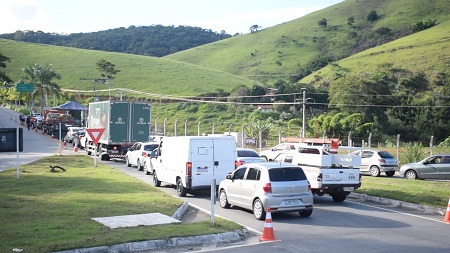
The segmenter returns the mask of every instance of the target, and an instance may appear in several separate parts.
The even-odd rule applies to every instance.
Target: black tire
[[[299,212],[300,216],[303,217],[310,217],[312,215],[313,209],[310,210],[300,211]]]
[[[141,164],[139,158],[137,161],[137,167],[139,171],[143,171],[144,168],[143,167]]]
[[[369,170],[369,171],[371,175],[372,176],[376,177],[380,176],[380,171],[379,167],[378,167],[374,165],[375,166],[371,166]]]
[[[418,179],[417,173],[413,170],[409,170],[405,172],[404,177],[405,178],[409,180],[413,180]]]
[[[346,199],[347,195],[343,194],[333,194],[331,195],[334,202],[342,202]]]
[[[155,171],[153,174],[153,185],[156,187],[160,187],[161,183],[161,181],[159,181],[157,175]]]
[[[256,199],[253,204],[253,211],[254,217],[258,220],[265,220],[266,214],[265,208],[262,203],[260,199]]]
[[[130,165],[129,161],[127,156],[125,160],[126,160],[126,165],[127,167],[131,167],[131,163]]]
[[[391,177],[394,176],[395,172],[396,171],[389,171],[385,172],[385,173],[387,177]]]
[[[219,202],[221,207],[226,209],[230,208],[231,205],[229,203],[227,199],[227,195],[225,191],[225,190],[222,189],[219,194]]]
[[[185,197],[187,194],[187,189],[183,186],[183,182],[182,182],[181,178],[178,178],[176,185],[176,188],[178,196],[183,197]]]

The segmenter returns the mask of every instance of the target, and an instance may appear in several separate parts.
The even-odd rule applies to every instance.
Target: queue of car
[[[268,208],[273,212],[298,212],[301,217],[309,217],[313,211],[313,195],[310,183],[302,167],[291,163],[276,161],[276,156],[283,153],[290,153],[298,149],[298,143],[285,143],[259,154],[252,149],[244,148],[236,148],[234,144],[230,147],[227,143],[220,149],[216,141],[216,148],[221,150],[216,156],[234,148],[235,158],[234,166],[228,166],[223,176],[217,166],[225,161],[215,162],[216,174],[220,174],[217,184],[217,194],[221,208],[228,208],[236,206],[253,211],[255,219],[264,220]],[[125,164],[129,167],[134,167],[148,175],[153,174],[153,185],[158,188],[162,182],[168,183],[176,186],[178,195],[185,196],[193,190],[203,188],[209,184],[209,180],[203,181],[203,185],[193,185],[201,179],[211,178],[211,171],[208,164],[202,163],[197,163],[195,159],[203,159],[213,152],[204,147],[207,140],[200,137],[166,137],[166,144],[163,137],[145,142],[135,142],[125,155]],[[383,172],[389,177],[393,176],[395,172],[399,170],[400,176],[410,179],[441,178],[450,177],[450,155],[435,155],[416,163],[406,164],[399,168],[397,160],[388,152],[384,150],[365,150],[361,149],[349,154],[361,157],[361,171],[367,171],[372,176],[379,176]],[[174,175],[175,167],[183,166],[182,175]],[[170,163],[157,170],[156,167],[161,166],[162,161]],[[190,143],[188,147],[184,148],[182,143]],[[197,158],[192,158],[195,151]],[[177,160],[183,160],[178,164]]]

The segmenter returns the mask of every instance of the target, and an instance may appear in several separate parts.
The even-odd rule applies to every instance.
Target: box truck
[[[150,128],[151,108],[150,104],[142,102],[108,101],[103,101],[99,102],[93,102],[89,104],[87,123],[87,128],[103,128],[105,129],[96,146],[87,133],[86,135],[85,142],[85,148],[89,156],[96,149],[97,153],[101,158],[101,160],[108,160],[114,158],[124,159],[127,150],[136,142],[144,142],[148,141],[150,134]]]
[[[217,187],[227,174],[233,172],[236,167],[237,153],[235,139],[233,136],[181,136],[177,137],[164,137],[160,143],[159,147],[155,152],[154,158],[152,158],[153,180],[154,186],[159,187],[162,181],[169,184],[176,185],[177,193],[180,196],[185,196],[189,191],[210,188],[214,178]]]

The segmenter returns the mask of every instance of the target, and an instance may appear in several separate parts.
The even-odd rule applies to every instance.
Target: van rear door
[[[217,185],[224,179],[228,173],[233,171],[235,167],[236,155],[236,147],[234,138],[229,138],[196,139],[191,140],[191,149],[192,175],[192,188],[210,186],[214,177]]]

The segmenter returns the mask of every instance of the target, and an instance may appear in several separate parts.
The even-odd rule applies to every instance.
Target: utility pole
[[[302,127],[301,138],[305,138],[306,128],[306,119],[305,115],[306,103],[306,93],[307,89],[305,88],[301,88],[303,94],[302,105]]]

